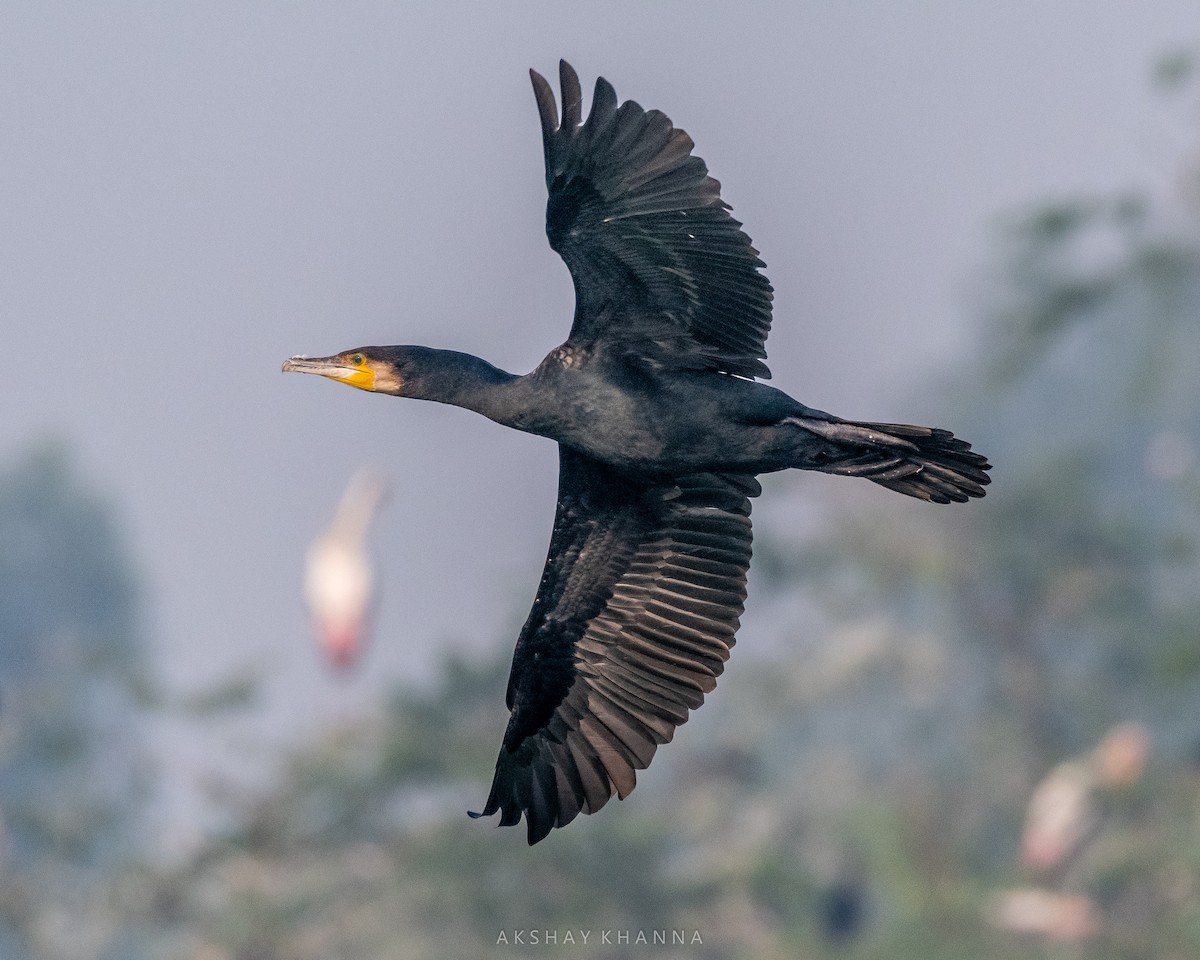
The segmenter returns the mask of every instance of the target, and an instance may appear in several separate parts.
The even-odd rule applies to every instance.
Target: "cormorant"
[[[585,122],[578,75],[561,61],[562,119],[549,83],[530,70],[541,122],[548,192],[546,229],[550,244],[565,260],[574,281],[576,304],[570,336],[526,376],[512,375],[472,355],[420,346],[367,346],[319,359],[292,357],[283,370],[318,374],[365,390],[448,403],[479,412],[498,423],[558,441],[560,457],[558,504],[545,569],[529,616],[517,640],[507,692],[510,717],[482,817],[500,812],[502,826],[527,821],[529,843],[635,789],[635,775],[713,689],[731,650],[743,607],[751,548],[750,499],[762,491],[755,475],[793,467],[864,478],[907,495],[942,504],[984,495],[989,462],[945,429],[848,421],[807,406],[754,378],[768,378],[764,347],[771,320],[772,291],[757,254],[686,135],[661,112],[618,100],[613,87],[601,77]]]

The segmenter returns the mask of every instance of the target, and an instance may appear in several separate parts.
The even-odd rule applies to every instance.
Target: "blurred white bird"
[[[335,669],[346,670],[355,665],[368,631],[374,605],[374,567],[366,542],[368,530],[388,491],[386,481],[377,473],[363,470],[352,477],[341,499],[332,522],[312,543],[306,556],[305,596],[319,644]]]
[[[1142,777],[1150,750],[1149,732],[1136,722],[1115,725],[1088,755],[1060,763],[1039,783],[1030,798],[1021,848],[1021,865],[1042,884],[1001,891],[990,899],[984,915],[995,928],[1025,935],[1036,935],[1067,943],[1079,943],[1100,934],[1113,922],[1099,903],[1077,890],[1091,885],[1098,872],[1110,870],[1117,861],[1100,849],[1105,834],[1121,837],[1121,823],[1105,813],[1104,794],[1132,789]]]
[[[1114,726],[1088,756],[1059,763],[1034,790],[1028,808],[1021,857],[1024,867],[1033,874],[1044,875],[1068,866],[1100,828],[1102,819],[1097,800],[1099,792],[1125,790],[1136,784],[1142,775],[1149,751],[1149,733],[1136,722]]]

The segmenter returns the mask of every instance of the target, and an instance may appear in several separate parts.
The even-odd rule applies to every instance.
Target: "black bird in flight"
[[[502,826],[527,821],[529,844],[635,788],[635,776],[715,686],[732,647],[743,607],[751,552],[750,499],[761,492],[756,474],[793,468],[866,478],[891,490],[936,503],[963,502],[986,492],[988,461],[947,430],[898,424],[850,422],[806,406],[767,384],[764,346],[771,320],[772,291],[757,254],[686,135],[662,113],[629,101],[619,105],[613,86],[600,78],[585,122],[578,74],[561,61],[562,114],[546,79],[530,71],[542,128],[548,194],[546,229],[550,244],[565,260],[574,281],[576,308],[569,337],[526,376],[511,375],[472,355],[420,346],[370,346],[319,359],[293,357],[282,370],[318,374],[365,390],[447,403],[476,411],[501,424],[556,440],[560,455],[558,504],[546,564],[531,612],[517,640],[507,692],[510,717],[482,817],[499,812]]]

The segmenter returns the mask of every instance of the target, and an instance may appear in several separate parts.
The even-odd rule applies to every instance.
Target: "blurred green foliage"
[[[37,946],[70,937],[70,925],[55,929],[74,910],[82,910],[109,875],[142,851],[137,844],[142,790],[141,721],[135,701],[143,670],[135,579],[110,506],[85,488],[62,445],[49,444],[34,450],[0,473],[0,836],[0,954],[6,958],[48,955]]]

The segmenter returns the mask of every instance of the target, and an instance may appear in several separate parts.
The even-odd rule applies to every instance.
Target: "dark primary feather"
[[[524,813],[531,845],[580,814],[596,812],[615,792],[623,799],[635,786],[635,775],[715,686],[733,643],[746,594],[746,575],[751,553],[750,499],[761,491],[754,477],[700,474],[659,482],[640,482],[560,445],[559,503],[545,569],[534,606],[517,642],[507,699],[512,713],[482,816],[500,812],[502,825],[515,825]]]
[[[587,121],[582,121],[582,94],[576,72],[564,61],[559,64],[564,106],[560,123],[552,88],[536,71],[530,71],[541,118],[548,192],[546,227],[550,245],[562,256],[573,277],[577,306],[570,339],[578,343],[609,339],[675,364],[767,378],[764,346],[771,322],[772,287],[758,269],[764,265],[720,196],[720,184],[709,175],[704,161],[692,154],[693,140],[661,113],[628,100],[618,107],[615,91],[605,79],[598,79]]]

